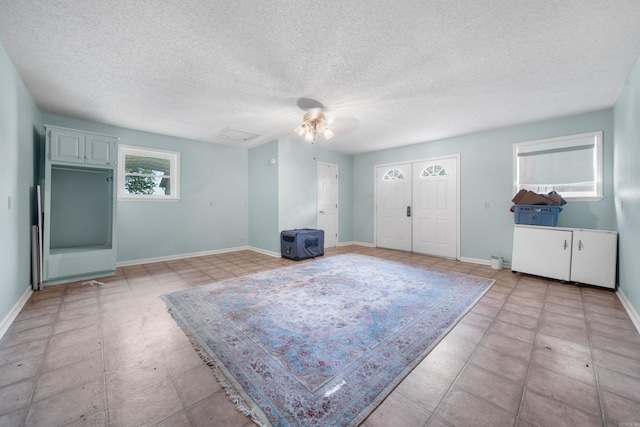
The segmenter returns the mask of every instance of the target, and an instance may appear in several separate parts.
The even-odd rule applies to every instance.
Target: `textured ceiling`
[[[332,121],[336,137],[316,143],[344,153],[359,153],[612,107],[640,50],[640,0],[522,0],[308,1],[292,0],[248,1],[166,0],[161,2],[121,0],[0,0],[0,38],[34,99],[43,111],[146,131],[250,148],[277,138],[300,139],[293,131],[305,112],[298,107],[300,96],[316,100],[326,107],[325,114]],[[260,137],[239,143],[215,135],[228,127],[259,133]]]

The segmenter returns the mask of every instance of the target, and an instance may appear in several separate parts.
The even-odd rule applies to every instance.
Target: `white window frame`
[[[124,145],[118,145],[118,200],[127,201],[157,201],[176,202],[180,200],[180,179],[179,175],[180,153],[178,152]],[[165,159],[170,160],[170,175],[171,195],[158,195],[130,194],[125,191],[125,155],[132,155]]]
[[[560,137],[517,143],[513,144],[513,177],[514,195],[521,189],[523,185],[520,181],[520,176],[518,156],[524,153],[534,153],[537,151],[545,151],[551,149],[565,149],[569,147],[584,145],[584,142],[580,143],[578,141],[588,138],[593,140],[594,150],[593,169],[595,181],[594,191],[577,193],[565,193],[558,191],[563,198],[568,201],[598,201],[604,198],[603,193],[603,131],[596,131],[587,133],[571,135]],[[545,193],[555,190],[550,182],[548,186],[540,187],[539,191],[529,188],[528,189],[536,192]]]

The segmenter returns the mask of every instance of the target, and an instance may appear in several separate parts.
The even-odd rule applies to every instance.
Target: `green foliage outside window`
[[[125,179],[125,185],[126,191],[130,194],[139,194],[150,195],[154,193],[156,187],[155,178],[151,176],[134,176],[128,175]],[[134,173],[148,175],[153,175],[153,171],[148,169],[138,168],[126,168],[126,173]]]

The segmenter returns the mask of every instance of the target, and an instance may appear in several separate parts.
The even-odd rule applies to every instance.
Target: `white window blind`
[[[594,200],[602,198],[602,131],[569,136],[514,144],[515,188],[516,192],[522,189],[533,191],[539,193],[547,193],[554,190],[560,194],[566,199],[581,200]]]

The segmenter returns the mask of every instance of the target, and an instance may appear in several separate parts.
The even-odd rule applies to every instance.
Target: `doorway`
[[[324,243],[325,247],[335,247],[338,243],[338,185],[339,181],[338,166],[334,164],[317,162],[317,228],[324,230]]]
[[[380,166],[376,166],[376,217],[375,244],[379,247],[409,251],[430,255],[449,258],[459,258],[459,155],[406,163]]]

